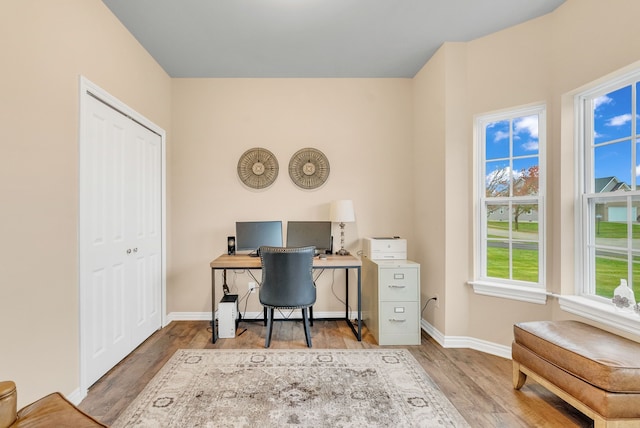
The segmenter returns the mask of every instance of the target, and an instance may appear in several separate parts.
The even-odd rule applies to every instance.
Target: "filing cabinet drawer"
[[[419,324],[418,305],[416,301],[410,302],[383,302],[380,306],[380,329],[381,333],[390,334],[409,334],[419,332]]]
[[[380,301],[408,301],[415,300],[419,294],[418,285],[418,270],[411,268],[397,269],[381,269],[379,281]]]

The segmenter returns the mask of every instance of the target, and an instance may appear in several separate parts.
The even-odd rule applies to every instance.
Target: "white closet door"
[[[161,326],[161,281],[162,269],[161,206],[162,202],[161,175],[161,137],[92,97],[87,95],[83,115],[84,125],[81,146],[80,247],[81,342],[86,386],[91,385]]]
[[[130,240],[134,262],[131,283],[136,295],[130,300],[133,304],[131,308],[132,344],[134,349],[161,326],[161,264],[162,260],[161,243],[161,140],[159,136],[131,120],[131,146],[132,152],[128,153],[129,171],[127,180],[129,201],[127,215]]]

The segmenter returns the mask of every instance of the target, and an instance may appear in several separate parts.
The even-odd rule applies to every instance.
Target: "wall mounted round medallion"
[[[314,189],[325,183],[329,175],[330,169],[329,161],[321,151],[313,148],[305,148],[296,152],[291,158],[289,165],[289,174],[293,182],[299,187],[305,189]]]
[[[268,187],[274,182],[278,175],[279,167],[276,157],[270,151],[263,148],[252,148],[243,153],[238,161],[237,170],[240,180],[247,186],[256,189],[260,189]]]

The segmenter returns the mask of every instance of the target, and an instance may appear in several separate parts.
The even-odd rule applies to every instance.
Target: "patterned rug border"
[[[302,349],[178,349],[114,423],[113,428],[129,427],[220,426],[340,426],[374,426],[469,427],[467,423],[407,348],[379,349]],[[299,371],[294,367],[300,367],[304,374]]]

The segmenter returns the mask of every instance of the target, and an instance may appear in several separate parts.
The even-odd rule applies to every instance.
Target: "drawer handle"
[[[398,285],[392,284],[387,286],[390,288],[406,288],[406,286],[404,285]]]
[[[389,322],[396,322],[401,323],[406,322],[406,319],[401,319],[391,318],[390,317]]]

